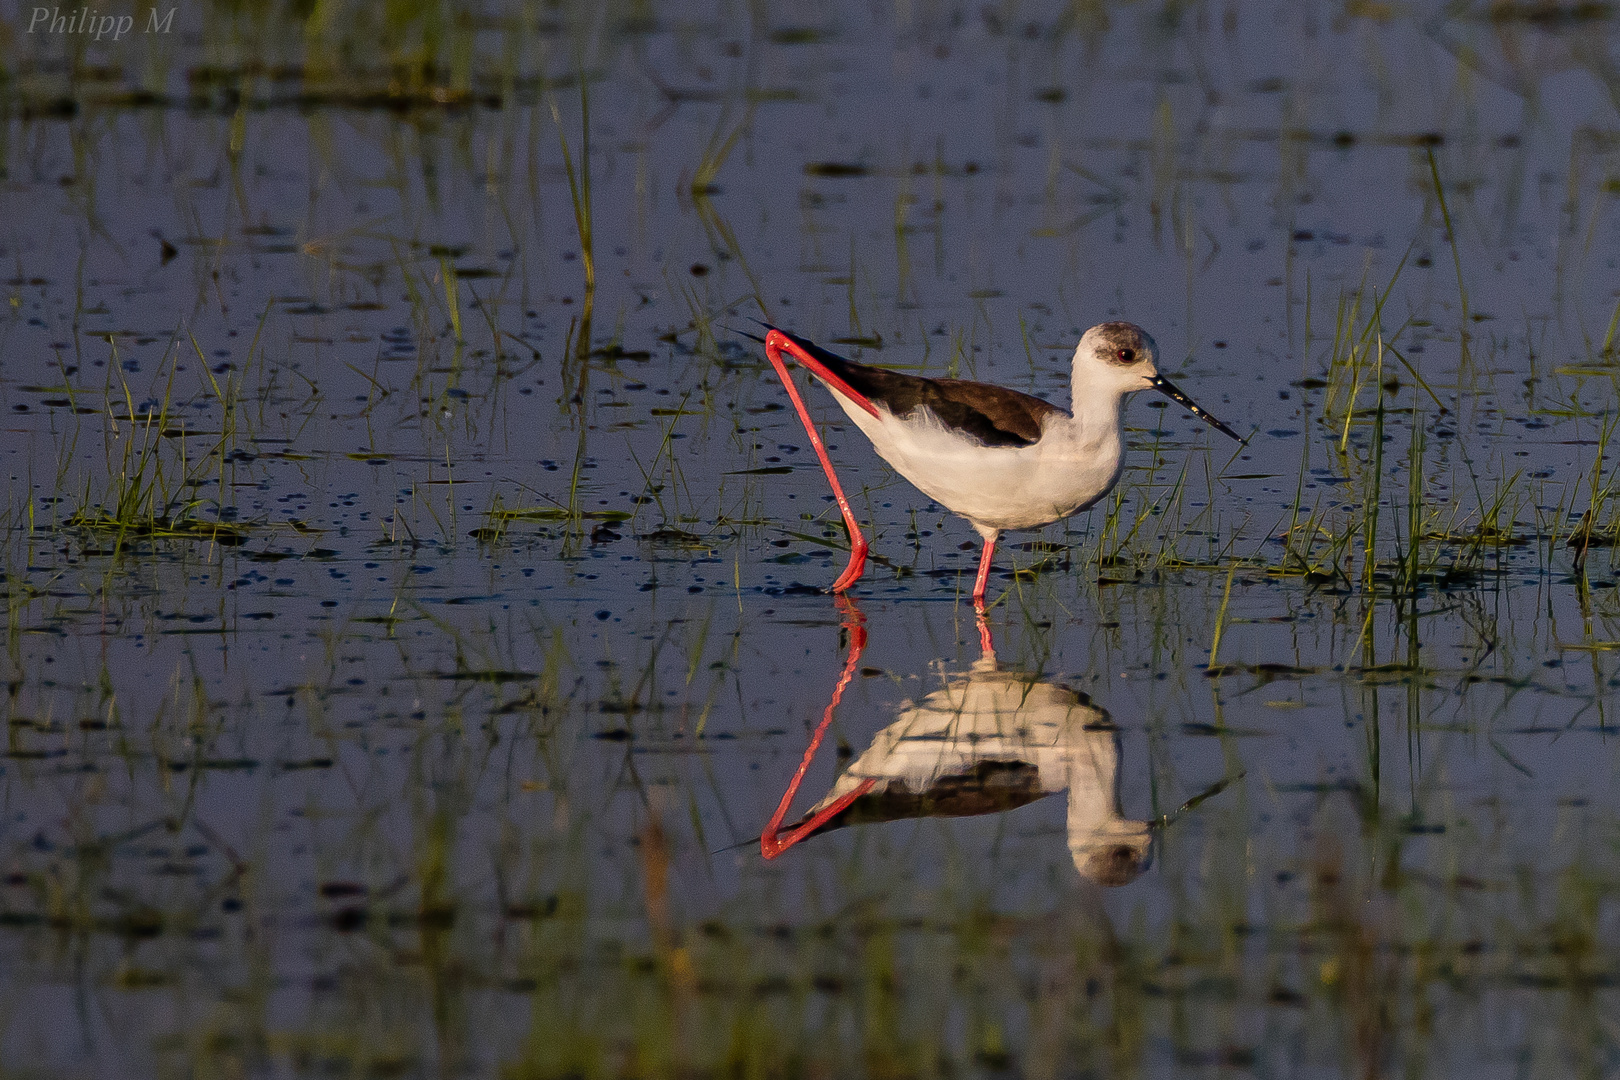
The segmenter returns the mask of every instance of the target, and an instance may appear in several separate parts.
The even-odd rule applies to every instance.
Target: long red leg
[[[775,858],[813,832],[822,824],[839,813],[874,786],[875,779],[866,780],[850,792],[836,800],[783,836],[779,830],[829,726],[835,709],[852,678],[867,640],[864,615],[851,603],[840,596],[840,603],[844,610],[844,625],[849,628],[851,635],[850,652],[826,710],[778,807],[760,837],[761,853],[767,861]]]
[[[983,549],[974,587],[973,600],[977,608],[983,608],[988,578],[991,568],[992,557],[998,535],[993,533],[985,538]]]
[[[830,588],[834,592],[843,592],[862,576],[868,551],[868,545],[833,469],[829,456],[782,358],[782,352],[787,351],[818,375],[845,391],[862,406],[877,415],[875,408],[863,397],[855,393],[778,330],[771,330],[766,337],[765,348],[766,354],[786,389],[821,463],[845,522],[851,545],[850,559],[844,571]]]

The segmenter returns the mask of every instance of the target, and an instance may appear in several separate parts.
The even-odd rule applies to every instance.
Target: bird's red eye
[[[1117,356],[1120,362],[1127,364],[1133,362],[1135,355],[1134,350],[1127,348],[1118,349]]]

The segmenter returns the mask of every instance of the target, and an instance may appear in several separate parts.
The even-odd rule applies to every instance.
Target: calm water
[[[0,1064],[21,1076],[626,1076],[1607,1075],[1619,1068],[1620,860],[1611,705],[1620,635],[1611,550],[1620,140],[1613,13],[1604,5],[724,5],[288,11],[182,6],[170,34],[29,35],[29,7],[6,12],[0,318],[7,752],[0,766]],[[1241,451],[1166,401],[1135,400],[1118,496],[998,552],[986,659],[969,604],[977,536],[886,468],[817,388],[810,398],[878,557],[846,608],[826,594],[848,547],[813,452],[749,332],[768,319],[868,363],[996,381],[1067,403],[1069,353],[1087,325],[1125,317],[1150,329],[1177,384],[1250,440]],[[824,735],[785,821],[871,781],[843,817],[767,862],[758,841],[818,727]]]

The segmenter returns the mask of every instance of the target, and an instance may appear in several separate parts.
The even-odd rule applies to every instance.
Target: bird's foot
[[[834,593],[842,593],[853,585],[863,574],[869,546],[865,540],[857,533],[851,551],[850,559],[844,571],[828,590]]]

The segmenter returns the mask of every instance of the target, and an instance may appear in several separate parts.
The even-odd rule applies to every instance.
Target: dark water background
[[[16,1076],[1609,1075],[1617,1066],[1619,834],[1610,729],[1617,635],[1612,508],[1620,62],[1609,5],[1353,3],[385,6],[188,4],[167,32],[107,39],[29,31],[30,6],[3,12],[0,387],[7,757],[0,766],[0,1067]],[[869,363],[991,380],[1066,402],[1069,354],[1085,326],[1117,317],[1148,327],[1178,385],[1251,440],[1241,452],[1177,408],[1135,400],[1119,497],[1001,549],[989,622],[1003,667],[1083,692],[1117,724],[1122,812],[1161,823],[1145,874],[1113,890],[1082,877],[1068,851],[1061,793],[1002,815],[851,826],[763,862],[757,838],[835,690],[856,625],[821,591],[843,567],[845,537],[803,433],[753,342],[751,317],[770,319]],[[976,536],[889,471],[817,389],[810,396],[880,560],[853,593],[870,637],[797,806],[807,806],[906,706],[966,673],[980,649],[969,605]]]

